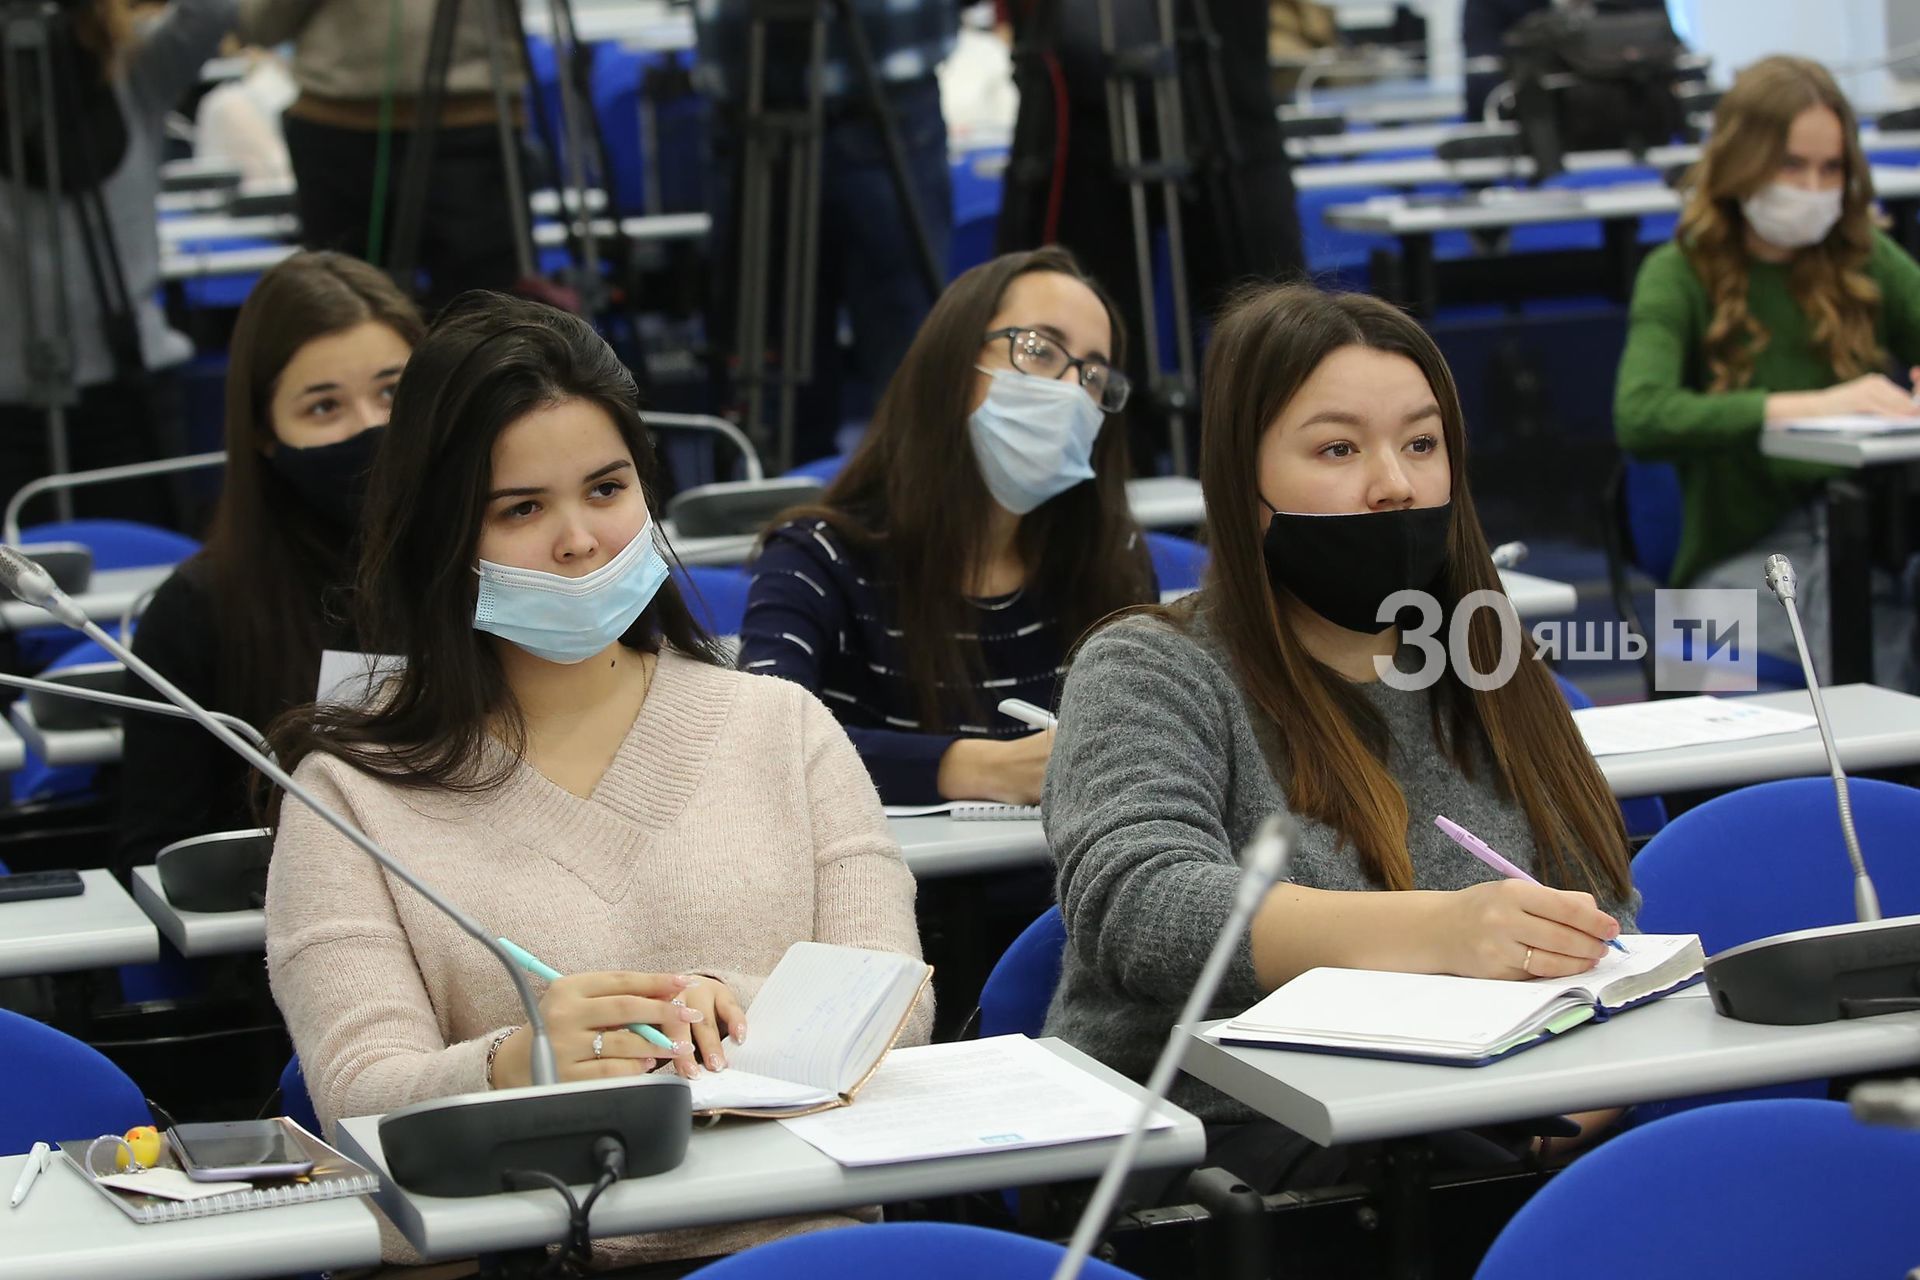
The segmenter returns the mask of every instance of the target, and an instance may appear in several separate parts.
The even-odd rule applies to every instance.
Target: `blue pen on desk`
[[[1506,859],[1474,834],[1444,816],[1436,815],[1434,824],[1452,840],[1500,875],[1538,885],[1538,881],[1528,873]],[[1627,950],[1617,938],[1607,940],[1607,945],[1624,954],[1628,954]]]
[[[503,937],[496,939],[501,947],[524,969],[531,974],[549,982],[556,981],[565,976],[508,939]],[[674,1042],[653,1026],[642,1023],[630,1023],[627,1028],[670,1054],[674,1052]]]

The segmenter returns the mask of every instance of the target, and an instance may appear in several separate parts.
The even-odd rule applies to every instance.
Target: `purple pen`
[[[1443,815],[1435,815],[1435,825],[1452,840],[1479,860],[1502,876],[1538,885],[1537,879],[1505,858],[1489,846],[1480,838]],[[1607,945],[1626,955],[1626,947],[1617,938],[1607,940]]]

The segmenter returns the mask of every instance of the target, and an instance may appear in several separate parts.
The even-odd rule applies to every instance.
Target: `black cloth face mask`
[[[1315,612],[1344,629],[1377,635],[1395,624],[1378,620],[1381,603],[1397,590],[1430,590],[1445,568],[1451,504],[1352,514],[1317,515],[1280,512],[1262,498],[1272,515],[1262,545],[1270,586],[1285,590]]]
[[[364,500],[374,461],[386,428],[375,425],[336,443],[300,449],[281,443],[265,458],[273,470],[284,479],[312,509],[347,531],[359,530]]]

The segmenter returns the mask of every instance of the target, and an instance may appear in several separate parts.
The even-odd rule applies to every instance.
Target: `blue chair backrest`
[[[1006,1034],[1039,1035],[1060,974],[1066,938],[1062,914],[1057,906],[1049,908],[1019,935],[996,964],[983,986],[979,1000],[979,1034],[984,1037]]]
[[[1851,877],[1831,780],[1822,777],[1771,782],[1723,794],[1677,817],[1640,851],[1633,864],[1633,878],[1644,899],[1639,915],[1640,928],[1649,933],[1698,933],[1708,954],[1775,933],[1854,920]],[[1920,912],[1920,860],[1912,856],[1914,833],[1920,830],[1920,790],[1869,779],[1850,781],[1853,814],[1863,853],[1888,917]]]
[[[22,528],[22,545],[60,541],[79,542],[92,550],[95,571],[176,564],[197,553],[201,545],[190,537],[170,530],[135,522],[112,519],[77,519]]]
[[[743,568],[728,566],[679,566],[674,569],[673,576],[689,609],[700,624],[716,637],[738,635],[742,625],[752,575]]]
[[[1198,589],[1210,556],[1206,547],[1194,541],[1174,535],[1148,531],[1145,536],[1151,560],[1161,591]]]
[[[1555,1176],[1512,1218],[1485,1255],[1475,1280],[1531,1280],[1548,1273],[1556,1280],[1611,1280],[1624,1275],[1675,1277],[1904,1276],[1920,1258],[1920,1240],[1914,1232],[1913,1189],[1920,1184],[1920,1133],[1860,1125],[1842,1103],[1804,1099],[1734,1103],[1687,1112],[1616,1137]]]
[[[299,1057],[296,1053],[290,1058],[279,1079],[281,1113],[294,1120],[316,1136],[324,1137],[304,1076]]]
[[[1678,473],[1671,464],[1627,459],[1625,465],[1622,504],[1629,542],[1629,555],[1636,566],[1660,585],[1667,584],[1678,553],[1682,527],[1682,501]]]
[[[119,1066],[82,1041],[21,1014],[0,1007],[0,1059],[6,1062],[6,1087],[0,1090],[0,1155],[26,1152],[35,1141],[54,1142],[122,1132],[154,1121],[141,1090]]]
[[[824,485],[830,485],[847,463],[848,459],[847,455],[831,455],[801,463],[789,470],[786,474],[791,477],[816,478]]]
[[[1643,796],[1620,800],[1619,804],[1628,835],[1636,839],[1649,837],[1666,827],[1668,816],[1664,800],[1658,796]],[[1570,708],[1576,711],[1594,706],[1593,700],[1562,674],[1554,672],[1554,678]]]
[[[916,1280],[976,1280],[988,1274],[998,1280],[1048,1280],[1066,1251],[1052,1242],[975,1226],[936,1222],[896,1222],[805,1233],[744,1251],[690,1273],[699,1280],[745,1280],[762,1277],[790,1280],[794,1277],[832,1276],[839,1280],[894,1280],[909,1274]],[[1088,1260],[1080,1273],[1091,1280],[1128,1280],[1133,1274],[1097,1260]]]

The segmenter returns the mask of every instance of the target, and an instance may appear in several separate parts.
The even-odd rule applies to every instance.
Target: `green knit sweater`
[[[1630,308],[1628,336],[1616,384],[1615,425],[1620,447],[1637,456],[1675,463],[1683,491],[1683,529],[1670,583],[1682,586],[1711,566],[1750,547],[1794,507],[1807,500],[1812,483],[1832,473],[1829,467],[1764,458],[1757,447],[1768,393],[1820,390],[1841,380],[1810,343],[1808,322],[1791,297],[1785,265],[1752,263],[1747,305],[1771,337],[1755,356],[1750,389],[1709,394],[1704,339],[1713,310],[1705,288],[1678,244],[1669,242],[1649,255],[1639,273]],[[1920,362],[1920,266],[1895,242],[1876,232],[1867,271],[1883,293],[1875,330],[1880,348],[1904,370]]]

